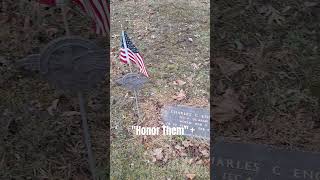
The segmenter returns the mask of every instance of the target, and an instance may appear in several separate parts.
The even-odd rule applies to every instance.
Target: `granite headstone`
[[[213,145],[213,155],[211,159],[212,179],[217,180],[320,180],[320,154],[316,153],[296,151],[272,147],[265,145],[252,144],[230,143],[220,141]]]
[[[210,139],[210,114],[208,109],[203,108],[199,108],[187,106],[166,106],[162,111],[162,115],[165,125],[169,126],[170,127],[180,127],[184,128],[184,135],[192,137],[207,139]]]

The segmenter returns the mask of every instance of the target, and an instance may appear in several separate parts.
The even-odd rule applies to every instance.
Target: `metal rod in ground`
[[[136,106],[138,117],[138,126],[140,122],[140,120],[141,118],[139,109],[138,98],[137,92],[138,91],[134,90],[135,100]]]
[[[134,92],[135,100],[136,104],[136,108],[138,116],[138,125],[140,122],[140,113],[138,103],[137,93],[135,89]],[[131,68],[132,64],[130,59],[129,61],[129,58],[128,51],[126,51],[127,63],[128,61],[130,71],[132,74],[133,70],[132,72],[132,66]],[[127,46],[124,34],[124,31],[122,31],[122,41],[125,49],[127,49]],[[121,26],[122,28],[122,23]]]
[[[141,116],[140,115],[139,107],[138,98],[137,92],[138,91],[134,90],[135,101],[137,114],[138,114],[138,122],[137,122],[139,126]],[[131,74],[133,72],[131,66],[131,62],[129,62],[129,67]]]
[[[82,125],[84,132],[85,143],[87,150],[88,156],[88,160],[90,168],[91,173],[94,180],[96,180],[97,175],[96,177],[95,162],[95,158],[94,160],[92,149],[88,125],[87,120],[87,116],[85,108],[85,101],[82,93],[80,92],[79,91],[78,95],[80,106],[80,110],[82,121]]]
[[[84,130],[85,145],[87,150],[88,160],[89,165],[93,180],[96,180],[97,175],[96,177],[95,159],[94,159],[92,150],[90,134],[89,133],[89,129],[87,121],[87,114],[85,108],[85,101],[82,92],[78,92],[79,103],[80,107],[80,113],[81,113],[83,132]],[[66,31],[66,35],[69,36],[70,36],[69,24],[68,25],[66,10],[66,4],[64,3],[60,5],[62,12],[63,19],[64,23],[64,27]]]

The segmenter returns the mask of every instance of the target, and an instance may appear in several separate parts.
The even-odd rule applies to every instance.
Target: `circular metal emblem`
[[[117,80],[116,79],[116,83],[125,87],[130,90],[137,90],[141,88],[148,80],[146,77],[141,75],[137,73],[129,73],[127,74],[121,78]]]
[[[84,91],[92,88],[104,79],[107,69],[107,54],[106,50],[99,48],[96,44],[89,40],[78,37],[73,36],[69,36],[56,39],[49,43],[46,47],[42,52],[40,56],[40,72],[46,77],[49,82],[58,88],[63,90],[80,91]]]

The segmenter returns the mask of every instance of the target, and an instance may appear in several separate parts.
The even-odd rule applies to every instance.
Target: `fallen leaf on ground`
[[[185,94],[184,90],[180,90],[180,91],[177,95],[173,96],[173,99],[180,101],[186,98],[186,94]]]
[[[200,161],[199,159],[196,163],[196,165],[200,165],[204,164],[204,161],[200,159]]]
[[[192,158],[188,160],[188,164],[191,165],[194,161],[194,159]]]
[[[187,155],[187,153],[185,152],[179,152],[181,153],[177,153],[182,157],[186,157]]]
[[[192,143],[190,141],[186,140],[187,141],[182,141],[182,145],[185,147],[193,146],[192,145]]]
[[[184,149],[185,149],[185,148],[179,145],[176,145],[175,148],[176,149],[180,151]]]
[[[261,7],[258,11],[265,16],[268,17],[268,24],[274,23],[273,22],[278,24],[281,25],[284,20],[285,20],[283,16],[281,16],[280,12],[270,5],[265,6]]]
[[[202,149],[204,150],[200,150],[201,154],[205,157],[209,157],[209,151],[206,149]]]
[[[230,76],[234,75],[236,73],[245,67],[243,66],[245,65],[240,64],[227,60],[226,59],[221,57],[222,58],[216,58],[215,61],[219,67],[223,75]]]
[[[58,106],[59,99],[55,99],[52,103],[52,105],[47,108],[48,113],[52,116],[54,115],[54,112],[57,108],[57,104]]]
[[[224,122],[232,120],[235,117],[239,114],[243,112],[243,104],[239,101],[238,97],[232,89],[227,89],[225,93],[222,97],[218,98],[217,98],[215,102],[213,102],[213,118],[219,122],[221,123]]]
[[[154,149],[153,153],[153,157],[154,156],[156,160],[162,160],[163,158],[163,152],[162,154],[163,150],[162,148],[156,148],[158,149]]]
[[[54,27],[51,27],[46,29],[46,33],[48,37],[52,37],[56,34],[57,34],[59,30],[58,29]]]
[[[196,176],[196,174],[191,173],[187,173],[186,176],[187,180],[193,180]]]
[[[185,84],[186,84],[186,82],[181,80],[177,80],[173,82],[174,85],[178,85],[181,86]]]

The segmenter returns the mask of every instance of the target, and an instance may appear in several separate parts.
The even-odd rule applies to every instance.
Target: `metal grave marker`
[[[116,79],[116,83],[125,87],[130,90],[137,90],[141,88],[142,88],[143,84],[144,84],[149,81],[147,77],[143,75],[141,75],[137,73],[129,73],[127,74],[121,78],[117,80]]]
[[[166,126],[173,127],[183,127],[184,129],[184,135],[192,137],[202,138],[206,139],[210,139],[210,114],[208,109],[191,107],[189,106],[166,106],[162,111],[162,116],[164,120]]]
[[[264,145],[251,144],[231,143],[227,143],[219,140],[213,147],[213,155],[211,159],[211,167],[213,179],[218,180],[320,180],[320,153],[303,152],[277,148]]]
[[[18,62],[18,66],[22,67],[28,70],[39,71],[51,84],[60,89],[67,91],[77,92],[80,91],[86,91],[95,87],[99,83],[103,81],[107,72],[107,60],[108,56],[105,50],[101,48],[92,41],[76,36],[69,36],[58,38],[50,42],[43,50],[40,54],[36,54],[30,55]]]
[[[82,123],[82,126],[84,130],[84,137],[87,150],[89,164],[93,179],[96,179],[95,170],[95,161],[91,146],[91,141],[87,119],[87,114],[85,108],[85,101],[83,93],[96,87],[99,83],[103,81],[107,72],[107,64],[108,56],[107,51],[101,48],[92,41],[76,36],[64,36],[56,39],[52,41],[42,50],[40,54],[36,54],[30,55],[23,59],[17,62],[17,66],[33,71],[39,71],[47,79],[49,83],[66,92],[77,93],[79,100]]]

